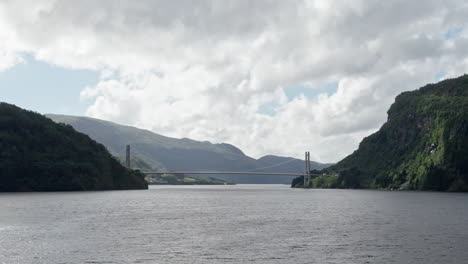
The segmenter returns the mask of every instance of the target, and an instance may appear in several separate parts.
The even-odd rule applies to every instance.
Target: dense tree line
[[[129,189],[137,189],[148,188],[143,175],[137,171],[128,170],[124,167],[113,157],[109,153],[102,144],[97,143],[87,136],[76,131],[70,125],[58,124],[40,114],[22,109],[6,103],[0,103],[0,191],[53,191],[86,190]]]

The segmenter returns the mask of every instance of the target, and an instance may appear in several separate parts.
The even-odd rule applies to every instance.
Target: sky
[[[302,158],[305,151],[310,151],[312,161],[335,162],[354,152],[363,138],[377,131],[386,120],[386,112],[398,94],[444,79],[468,73],[468,3],[464,0],[427,1],[379,0],[254,1],[236,0],[211,1],[155,0],[123,1],[61,0],[0,0],[0,100],[42,113],[83,115],[147,129],[166,136],[231,143],[255,158],[270,154]]]

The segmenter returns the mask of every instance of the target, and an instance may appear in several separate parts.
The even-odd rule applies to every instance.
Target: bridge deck
[[[259,172],[236,172],[228,171],[230,172],[216,171],[160,171],[162,172],[156,171],[158,172],[141,172],[144,174],[225,174],[246,175],[274,175],[291,176],[295,176],[295,177],[305,175],[302,173],[279,173]]]

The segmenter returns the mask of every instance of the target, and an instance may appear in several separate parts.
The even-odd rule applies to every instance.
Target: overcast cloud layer
[[[80,97],[93,103],[85,113],[90,116],[149,129],[163,135],[232,143],[254,157],[271,154],[301,157],[306,150],[311,151],[311,159],[326,162],[337,161],[356,149],[361,139],[377,130],[386,121],[386,111],[400,92],[414,89],[438,79],[460,75],[468,71],[468,35],[465,29],[468,16],[468,4],[465,0],[425,1],[359,1],[260,1],[227,0],[219,1],[115,1],[111,0],[91,1],[16,1],[0,0],[0,72],[20,62],[26,53],[32,54],[36,59],[68,68],[91,69],[101,72],[101,78],[97,86],[84,88]],[[305,91],[329,91],[313,97]],[[305,92],[292,95],[291,90]]]

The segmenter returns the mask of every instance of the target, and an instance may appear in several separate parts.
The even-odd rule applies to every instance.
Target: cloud
[[[398,93],[416,88],[433,81],[442,71],[449,77],[465,73],[468,69],[466,22],[468,4],[461,0],[411,2],[398,0],[386,1],[221,1],[79,1],[50,0],[46,1],[3,1],[0,6],[0,44],[1,71],[19,62],[22,53],[31,53],[38,59],[63,67],[92,69],[101,72],[101,80],[93,87],[84,88],[81,97],[92,102],[86,115],[146,128],[165,135],[231,143],[256,157],[266,154],[275,154],[302,157],[303,151],[310,150],[313,159],[327,162],[339,160],[356,149],[361,139],[378,129],[386,119],[386,111]],[[316,89],[330,83],[338,83],[337,91],[313,96],[299,95],[288,99],[288,88]],[[264,106],[274,106],[274,111],[263,112]]]

